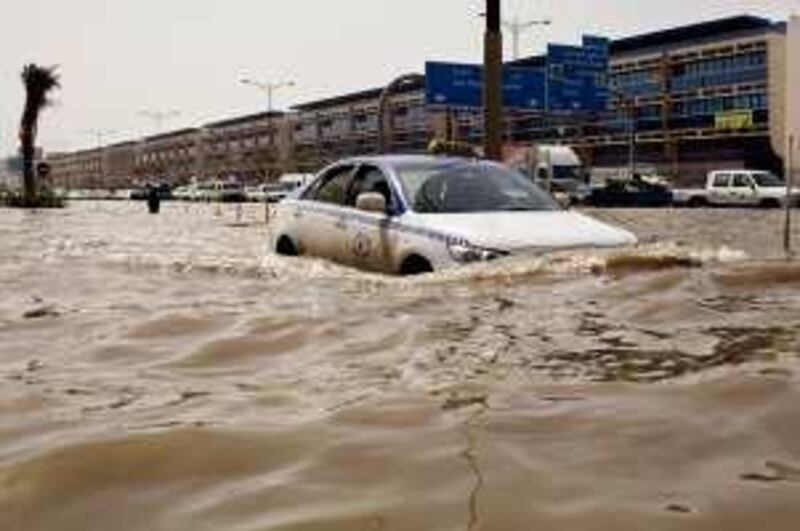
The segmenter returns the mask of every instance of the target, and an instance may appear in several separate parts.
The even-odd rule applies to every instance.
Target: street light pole
[[[637,128],[636,115],[635,98],[631,96],[628,100],[629,122],[629,170],[630,174],[628,178],[633,179],[636,172],[636,146]]]
[[[424,84],[424,75],[412,73],[399,76],[389,83],[383,90],[379,98],[377,122],[378,122],[378,152],[382,154],[390,151],[393,132],[393,126],[391,116],[391,110],[390,99],[393,93],[401,88],[405,85],[411,85],[415,84],[420,85]]]
[[[513,60],[519,59],[520,55],[520,40],[523,33],[537,26],[548,26],[552,24],[552,21],[548,19],[542,19],[523,21],[520,20],[518,15],[515,15],[514,19],[510,21],[503,21],[503,25],[511,32],[512,40]]]
[[[503,106],[502,83],[502,50],[501,9],[500,0],[486,0],[486,25],[484,41],[484,84],[483,88],[484,110],[484,154],[487,159],[500,161],[502,157],[502,114]]]
[[[153,133],[158,135],[162,130],[163,123],[169,119],[180,116],[180,111],[174,110],[165,110],[161,111],[157,110],[141,110],[139,114],[152,120],[154,126]]]
[[[297,84],[291,80],[279,82],[267,82],[255,80],[247,78],[240,79],[241,84],[253,86],[267,94],[267,109],[270,114],[273,110],[273,97],[274,91],[283,88],[292,87]]]
[[[512,40],[513,60],[519,59],[520,55],[520,44],[522,34],[534,27],[541,26],[549,26],[552,24],[552,20],[548,19],[537,19],[524,21],[520,20],[519,15],[515,15],[512,20],[502,20],[501,24],[511,32]],[[486,17],[486,13],[480,13],[480,17]]]
[[[629,179],[632,179],[636,171],[636,151],[637,131],[636,108],[636,100],[635,96],[627,94],[621,89],[609,86],[609,89],[619,103],[619,108],[625,109],[627,114],[628,144],[628,159]]]
[[[266,94],[267,100],[267,125],[268,129],[270,150],[273,154],[277,152],[274,135],[272,116],[274,108],[273,103],[274,92],[279,89],[284,88],[293,87],[297,84],[292,80],[277,82],[267,82],[255,80],[247,78],[243,78],[239,82],[244,85],[250,85],[260,90]]]
[[[89,129],[85,132],[95,136],[98,156],[98,163],[97,170],[98,168],[97,186],[103,187],[105,178],[104,173],[104,136],[107,135],[116,133],[116,130],[96,129]]]

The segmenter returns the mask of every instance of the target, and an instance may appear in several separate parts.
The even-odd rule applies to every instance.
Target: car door
[[[390,215],[397,212],[399,208],[398,198],[389,178],[378,166],[363,163],[356,171],[348,197],[348,205],[353,211],[353,216],[348,225],[345,253],[347,257],[347,263],[356,267],[375,271],[392,272],[397,235],[391,232]],[[386,199],[387,211],[383,213],[361,211],[356,209],[356,201],[359,194],[369,192],[380,193]]]
[[[731,186],[732,204],[739,206],[751,206],[758,204],[758,199],[754,184],[750,176],[747,172],[734,172]]]
[[[347,236],[348,212],[346,204],[355,166],[354,164],[341,164],[329,169],[306,191],[293,214],[297,224],[301,249],[307,254],[342,262],[344,257],[342,252]]]
[[[711,204],[723,205],[731,203],[730,190],[731,173],[717,173],[712,176],[711,182],[711,186],[708,191],[708,199]]]

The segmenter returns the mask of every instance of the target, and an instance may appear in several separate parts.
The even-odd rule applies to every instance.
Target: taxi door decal
[[[361,230],[359,230],[352,239],[350,249],[353,256],[359,261],[365,261],[369,256],[372,250],[372,241],[368,234]]]

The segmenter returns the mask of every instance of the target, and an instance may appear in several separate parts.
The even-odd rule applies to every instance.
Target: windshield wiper
[[[529,206],[506,206],[508,207],[504,207],[497,209],[500,211],[531,211],[538,210],[534,208]]]

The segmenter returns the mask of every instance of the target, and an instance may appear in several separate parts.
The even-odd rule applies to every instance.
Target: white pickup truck
[[[785,206],[787,197],[786,185],[784,181],[770,172],[749,170],[724,170],[710,172],[707,177],[706,187],[695,189],[673,189],[673,203],[677,205],[686,205],[692,207],[717,206],[755,206],[765,208],[775,208]],[[793,188],[790,196],[792,205],[797,205],[800,198],[800,189]]]

